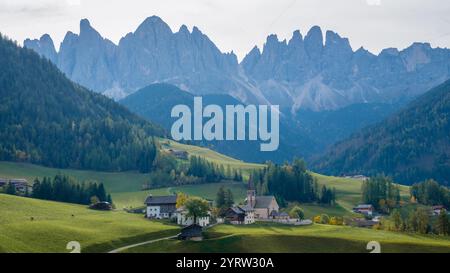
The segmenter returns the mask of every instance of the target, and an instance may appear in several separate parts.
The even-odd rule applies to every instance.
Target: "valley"
[[[58,49],[48,33],[38,39],[25,39],[23,46],[0,33],[0,252],[67,253],[71,251],[69,242],[80,244],[82,253],[126,252],[140,253],[368,253],[368,242],[380,243],[382,253],[450,253],[450,83],[450,49],[417,42],[403,49],[385,48],[374,54],[363,48],[353,49],[348,38],[313,25],[304,35],[296,29],[288,39],[280,40],[276,34],[268,35],[262,47],[255,46],[241,61],[234,52],[222,52],[211,39],[198,28],[181,25],[176,32],[158,16],[150,16],[115,43],[101,35],[86,18],[80,20],[78,34],[68,30]],[[231,109],[253,107],[255,111],[232,113]],[[188,136],[171,132],[173,123]]]

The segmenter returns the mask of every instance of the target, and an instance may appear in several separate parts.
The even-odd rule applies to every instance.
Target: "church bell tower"
[[[247,197],[247,205],[248,205],[253,208],[256,204],[256,191],[253,183],[251,180],[248,182]]]

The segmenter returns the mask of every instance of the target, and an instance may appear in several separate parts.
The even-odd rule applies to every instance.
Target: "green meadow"
[[[150,194],[155,195],[169,195],[181,192],[185,193],[191,196],[197,196],[211,200],[215,200],[218,189],[222,186],[227,189],[230,189],[236,202],[243,202],[245,198],[246,190],[245,184],[240,182],[223,182],[221,183],[217,183],[194,185],[189,185],[174,187],[170,187],[144,191],[113,193],[112,196],[117,208],[132,207],[136,207],[143,206],[144,199]]]
[[[422,252],[437,252],[450,253],[450,237],[411,234],[343,226],[322,225],[316,224],[308,226],[289,226],[277,224],[255,224],[246,226],[218,225],[206,231],[206,239],[200,242],[171,240],[167,240],[130,249],[126,252],[172,252],[187,253],[191,252],[206,253],[248,252],[289,253],[366,253],[371,252],[366,249],[368,241],[379,241],[381,248],[381,252],[401,252],[405,253]]]
[[[176,186],[142,191],[141,188],[143,184],[147,182],[148,175],[136,172],[120,172],[116,173],[66,169],[62,169],[50,168],[26,163],[0,162],[0,163],[0,177],[5,178],[25,178],[32,182],[35,177],[41,178],[45,176],[53,176],[57,174],[63,174],[71,176],[80,181],[86,181],[93,180],[104,183],[107,191],[111,193],[117,208],[139,207],[144,205],[143,203],[145,199],[149,194],[158,195],[166,195],[180,192],[213,200],[215,199],[218,189],[222,186],[231,190],[237,203],[243,202],[246,194],[246,183],[229,181],[218,183]],[[336,188],[337,198],[338,205],[333,207],[310,204],[300,204],[305,211],[306,217],[310,218],[319,214],[326,213],[332,216],[338,216],[351,215],[351,208],[356,204],[362,201],[360,192],[361,188],[362,180],[345,178],[333,177],[312,173],[320,185],[324,185]],[[240,161],[218,154],[208,149],[179,144],[181,146],[176,146],[177,149],[189,147],[191,153],[196,150],[201,151],[208,159],[215,160],[220,160],[221,164],[227,164],[231,162],[235,164]],[[409,189],[405,186],[401,186],[401,192],[405,199],[409,194]],[[251,166],[255,167],[262,166],[257,164],[240,163],[244,165],[244,170],[250,170]]]
[[[90,210],[86,206],[40,200],[0,194],[0,252],[55,252],[59,253],[70,252],[66,248],[67,242],[76,241],[80,243],[82,252],[105,252],[124,245],[177,234],[180,229],[176,226],[154,221],[146,220],[143,215],[131,214],[121,211],[98,211]]]
[[[179,232],[178,227],[166,223],[145,220],[142,214],[127,214],[122,208],[141,207],[148,194],[165,195],[179,192],[214,200],[218,189],[222,186],[231,190],[237,203],[242,202],[246,194],[246,184],[239,182],[228,182],[170,187],[141,191],[142,185],[148,181],[148,175],[135,172],[122,172],[117,173],[51,168],[24,163],[0,162],[0,178],[25,178],[32,182],[35,177],[53,176],[57,174],[69,175],[80,181],[93,180],[103,182],[108,192],[112,194],[117,210],[109,212],[104,212],[89,210],[85,206],[24,198],[0,194],[0,252],[69,252],[65,245],[70,241],[79,241],[83,252],[106,252],[125,245],[173,235]],[[207,232],[208,239],[202,242],[182,242],[175,240],[167,240],[131,249],[131,252],[301,252],[367,252],[365,247],[368,241],[375,240],[381,241],[384,252],[450,252],[449,238],[434,237],[347,227],[315,225],[304,227],[259,224],[250,226],[234,226],[222,225],[214,227]],[[338,205],[334,206],[321,206],[313,204],[300,204],[308,218],[325,213],[331,216],[352,216],[351,208],[361,201],[361,188],[362,180],[327,176],[312,173],[320,185],[336,188]],[[181,144],[163,139],[162,144],[173,149],[185,150],[191,155],[202,156],[213,162],[242,170],[245,178],[254,168],[261,168],[265,165],[243,162],[220,154],[205,148]],[[401,195],[406,200],[409,195],[409,188],[401,185]]]

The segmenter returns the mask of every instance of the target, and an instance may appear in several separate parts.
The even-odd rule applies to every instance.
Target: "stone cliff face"
[[[128,34],[116,45],[101,36],[85,19],[80,22],[80,34],[68,32],[57,54],[50,36],[45,35],[39,40],[25,40],[24,45],[36,51],[53,62],[73,80],[94,90],[119,99],[151,83],[164,82],[174,84],[183,89],[198,94],[222,93],[231,95],[246,103],[265,103],[278,104],[295,112],[302,108],[317,111],[338,109],[356,103],[378,102],[391,103],[414,97],[449,78],[450,74],[450,49],[433,48],[427,43],[416,43],[401,51],[394,49],[385,49],[379,55],[375,55],[362,48],[353,51],[348,40],[331,31],[327,31],[324,38],[321,29],[316,26],[310,29],[304,38],[299,31],[295,31],[289,41],[279,41],[276,35],[269,35],[262,51],[255,46],[239,65],[234,53],[222,53],[209,38],[196,27],[190,32],[184,24],[177,32],[173,32],[167,24],[157,16],[148,17],[134,32]]]
[[[429,44],[416,43],[401,52],[396,49],[385,49],[377,56],[372,54],[363,48],[353,51],[348,40],[331,31],[326,32],[325,44],[320,27],[313,27],[303,40],[300,33],[295,31],[290,41],[279,41],[275,35],[269,36],[261,54],[256,47],[248,54],[241,64],[246,74],[256,80],[256,87],[268,96],[278,92],[274,100],[279,99],[279,103],[290,106],[294,112],[300,109],[309,109],[317,111],[335,109],[356,103],[379,102],[391,103],[416,96],[422,92],[444,81],[450,77],[450,49],[432,49]]]

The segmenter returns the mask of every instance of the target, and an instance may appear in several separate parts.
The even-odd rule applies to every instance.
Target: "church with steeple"
[[[254,213],[256,219],[268,219],[274,215],[278,215],[279,211],[279,206],[274,196],[257,196],[256,190],[252,181],[249,181],[248,186],[247,193],[246,204],[249,208],[253,209]]]

